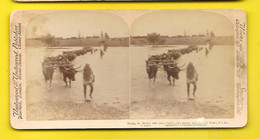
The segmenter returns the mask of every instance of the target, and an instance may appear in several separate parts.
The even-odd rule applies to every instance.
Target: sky
[[[230,36],[234,35],[234,29],[233,25],[229,19],[222,15],[210,12],[190,10],[184,11],[176,10],[178,11],[160,11],[162,12],[157,11],[152,13],[141,16],[137,19],[135,21],[132,26],[131,31],[132,35],[135,36],[143,36],[153,32],[159,33],[162,35],[174,36],[179,35],[184,35],[184,31],[188,35],[202,34],[206,34],[207,30],[212,31],[214,32],[216,36]]]
[[[116,15],[110,13],[93,11],[60,11],[42,14],[32,18],[28,24],[27,29],[26,38],[35,38],[50,34],[56,37],[70,38],[71,37],[78,37],[80,32],[81,37],[91,36],[96,35],[100,35],[101,31],[108,33],[110,37],[129,37],[129,32],[133,36],[144,36],[150,33],[154,32],[169,36],[184,35],[184,31],[188,35],[205,34],[207,30],[214,32],[216,36],[230,36],[234,35],[234,27],[229,19],[222,15],[210,12],[203,11],[187,10],[183,11],[179,10],[173,11],[156,11],[151,13],[145,14],[137,18],[136,19],[131,26],[131,31],[129,31],[128,25],[122,18]]]
[[[27,29],[26,38],[34,38],[43,36],[49,34],[59,37],[67,38],[74,37],[78,37],[79,33],[80,33],[82,37],[97,35],[100,35],[101,31],[108,33],[110,37],[129,37],[129,30],[128,26],[124,20],[120,17],[109,13],[93,11],[63,11],[61,12],[55,12],[42,14],[32,18],[28,24]]]

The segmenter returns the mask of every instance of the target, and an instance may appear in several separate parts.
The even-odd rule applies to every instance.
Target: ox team
[[[47,83],[49,80],[49,85],[51,86],[52,79],[53,77],[54,69],[58,67],[59,70],[61,75],[63,76],[63,82],[64,80],[66,86],[71,87],[71,81],[75,81],[75,74],[80,71],[76,70],[78,69],[82,66],[75,68],[73,66],[72,61],[78,56],[86,54],[89,52],[92,54],[98,50],[91,47],[84,47],[83,49],[72,51],[64,51],[62,55],[60,55],[53,57],[49,57],[45,58],[42,64],[42,69],[45,80]],[[90,95],[89,93],[90,98],[92,98],[92,94],[94,89],[94,85],[93,84],[95,80],[95,77],[91,68],[89,64],[86,64],[83,69],[83,83],[84,93],[84,97],[87,101],[86,93],[87,95],[86,89],[87,91],[87,86],[90,86]],[[102,58],[104,54],[103,50],[100,49],[100,52],[102,52],[102,55],[99,56]],[[106,51],[107,47],[104,47],[104,51]]]
[[[179,79],[179,72],[185,70],[183,67],[186,65],[177,66],[177,61],[182,55],[190,53],[193,51],[199,52],[203,49],[195,45],[192,45],[187,48],[171,50],[167,50],[169,51],[160,55],[154,55],[150,56],[146,62],[146,69],[149,79],[155,82],[158,69],[162,66],[164,70],[167,74],[167,78],[169,82],[169,84],[175,86],[175,79]],[[86,54],[89,52],[92,54],[97,51],[91,47],[85,47],[80,50],[70,51],[66,51],[61,55],[54,57],[47,57],[42,64],[42,69],[44,77],[46,82],[49,81],[50,85],[51,85],[53,75],[55,67],[58,67],[60,72],[63,76],[63,80],[67,86],[71,87],[71,81],[75,81],[75,75],[80,67],[74,68],[71,62],[78,56]],[[89,64],[86,64],[83,69],[83,86],[84,98],[86,99],[87,90],[87,86],[90,86],[90,93],[89,95],[91,99],[94,88],[95,77],[91,68]],[[193,95],[195,98],[195,94],[197,87],[198,75],[194,66],[191,62],[187,65],[186,72],[187,96],[190,97],[190,84],[194,85],[193,86]],[[205,47],[205,55],[207,56],[210,50],[212,49],[213,45],[209,45],[209,50]],[[107,49],[107,47],[103,47],[104,51],[100,48],[100,57],[103,57],[104,53]],[[70,81],[68,86],[67,78]]]
[[[177,62],[180,57],[185,54],[192,53],[190,52],[194,51],[198,52],[203,50],[204,49],[195,45],[192,45],[187,48],[170,50],[169,49],[167,53],[164,53],[160,55],[154,55],[150,56],[146,62],[146,69],[148,76],[148,78],[154,82],[155,82],[158,69],[162,67],[163,69],[167,74],[167,78],[169,82],[169,84],[175,86],[175,79],[179,79],[179,72],[185,70],[186,70],[186,76],[187,92],[187,96],[190,97],[190,86],[192,83],[193,87],[193,95],[195,98],[195,95],[197,87],[198,75],[196,70],[192,62],[189,62],[186,69],[182,68],[186,65],[178,66],[177,67],[178,62]],[[205,56],[207,56],[209,52],[209,50],[211,50],[213,46],[212,44],[209,44],[209,49],[205,47]]]

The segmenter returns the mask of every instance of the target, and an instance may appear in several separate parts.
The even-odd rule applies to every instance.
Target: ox
[[[61,72],[63,75],[63,80],[65,83],[67,87],[68,85],[67,78],[69,81],[69,87],[71,87],[71,81],[75,81],[76,79],[75,80],[75,75],[78,71],[76,70],[81,67],[75,68],[74,68],[71,66],[60,66],[59,68]]]
[[[157,66],[152,64],[153,63],[149,63],[149,61],[146,61],[146,69],[148,76],[149,80],[152,80],[152,78],[155,83],[156,75],[157,75],[158,67]]]
[[[49,81],[51,87],[52,78],[53,78],[54,69],[50,64],[50,66],[43,63],[42,64],[42,70],[45,80],[45,82]]]
[[[184,69],[181,69],[184,65],[180,67],[177,66],[177,64],[172,64],[170,65],[163,65],[164,69],[165,70],[167,74],[167,78],[168,80],[170,85],[173,84],[174,87],[175,85],[175,79],[179,79],[179,72],[183,70]],[[172,83],[171,81],[171,76],[172,78]]]

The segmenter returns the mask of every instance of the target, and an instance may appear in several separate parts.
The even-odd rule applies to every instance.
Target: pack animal
[[[149,61],[146,61],[146,69],[148,76],[149,80],[153,80],[153,82],[155,82],[158,69],[159,68],[155,65],[149,63]]]
[[[50,87],[52,82],[53,77],[54,69],[51,65],[47,65],[43,63],[42,66],[42,71],[44,76],[45,82],[48,82],[49,80]]]
[[[67,87],[68,85],[67,78],[69,81],[69,87],[71,87],[71,81],[75,81],[76,80],[75,76],[78,71],[76,70],[81,67],[75,68],[74,68],[71,66],[66,66],[68,67],[64,66],[63,66],[59,67],[59,68],[63,75],[63,80],[65,83]]]
[[[174,64],[170,65],[163,65],[164,69],[167,74],[167,78],[169,82],[170,86],[172,84],[174,86],[175,86],[175,82],[176,78],[178,81],[179,77],[179,72],[183,70],[184,69],[181,69],[184,65],[180,67],[177,66],[177,64]]]

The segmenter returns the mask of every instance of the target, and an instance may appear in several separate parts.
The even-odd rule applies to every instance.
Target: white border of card
[[[149,119],[138,119],[133,118],[117,119],[73,120],[61,120],[57,119],[53,120],[28,120],[26,111],[27,107],[26,102],[26,89],[27,85],[26,78],[26,57],[25,53],[26,53],[25,46],[27,25],[33,17],[38,15],[49,14],[57,12],[77,12],[78,10],[66,10],[62,11],[54,10],[26,10],[14,11],[10,16],[10,121],[13,128],[18,129],[118,129],[145,128],[239,128],[245,126],[247,122],[247,31],[246,14],[243,10],[235,9],[199,9],[195,10],[80,10],[82,12],[86,11],[110,13],[118,16],[125,20],[130,29],[132,23],[139,17],[150,13],[180,11],[209,12],[219,14],[224,16],[232,22],[234,29],[234,73],[234,86],[233,90],[234,108],[234,118],[223,118],[215,119],[200,117],[202,118],[169,119],[171,118],[163,119],[159,118]],[[42,74],[41,70],[38,74]],[[128,105],[131,105],[130,101]]]

